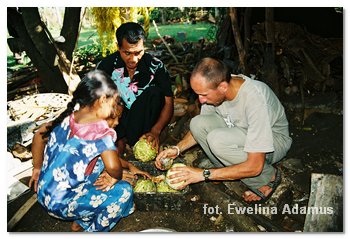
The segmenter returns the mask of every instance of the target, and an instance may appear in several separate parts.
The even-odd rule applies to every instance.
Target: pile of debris
[[[43,90],[37,70],[34,66],[25,66],[27,67],[15,68],[7,68],[7,101],[13,100],[21,98],[26,95],[30,95],[38,93]]]

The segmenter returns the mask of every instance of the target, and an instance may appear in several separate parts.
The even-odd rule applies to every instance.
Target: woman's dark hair
[[[105,94],[107,98],[112,97],[118,92],[116,84],[113,81],[106,73],[100,70],[93,70],[86,74],[84,78],[82,79],[73,93],[73,97],[71,101],[67,105],[66,110],[59,115],[52,123],[51,125],[47,127],[47,131],[43,134],[43,138],[48,137],[54,128],[59,124],[69,115],[73,112],[76,105],[79,104],[79,107],[92,106],[95,101]]]
[[[123,24],[117,29],[116,33],[116,37],[118,45],[120,48],[122,46],[122,42],[124,38],[126,39],[128,43],[133,44],[137,43],[138,42],[142,39],[144,42],[146,39],[146,35],[144,30],[139,24],[132,22],[128,22]]]
[[[206,78],[207,82],[212,83],[213,87],[217,87],[220,83],[224,81],[229,82],[231,78],[231,73],[229,67],[222,61],[218,59],[214,58],[207,57],[202,59],[201,59],[195,66],[191,74],[191,78],[197,74],[199,74]]]

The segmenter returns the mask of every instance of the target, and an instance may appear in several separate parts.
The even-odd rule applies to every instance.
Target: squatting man
[[[190,184],[203,181],[218,180],[240,180],[250,189],[243,193],[243,199],[247,202],[261,203],[267,201],[281,181],[281,172],[273,165],[285,156],[291,145],[292,140],[289,136],[288,123],[283,106],[270,88],[264,83],[250,78],[244,75],[231,75],[229,69],[222,61],[212,58],[203,58],[195,67],[191,75],[190,84],[195,93],[198,94],[199,100],[202,105],[200,114],[192,119],[190,123],[190,130],[178,144],[159,153],[156,159],[156,167],[162,169],[160,159],[168,157],[173,158],[198,143],[209,158],[211,164],[203,169],[189,166],[170,169],[177,172],[171,176],[173,184],[184,181],[179,190]]]

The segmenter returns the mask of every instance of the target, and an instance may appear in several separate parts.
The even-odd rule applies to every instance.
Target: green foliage
[[[212,25],[208,30],[206,36],[206,38],[210,41],[214,41],[216,40],[216,36],[218,29],[219,28],[215,25]]]
[[[77,49],[74,54],[77,59],[79,59],[80,64],[84,64],[88,62],[96,62],[103,58],[100,44],[96,43],[94,43],[92,44],[86,45]]]
[[[175,20],[183,18],[186,18],[187,17],[184,11],[181,11],[181,9],[177,7],[173,7],[171,8],[166,8],[166,16],[167,16],[166,20]]]
[[[147,35],[150,26],[150,22],[149,13],[154,8],[142,7],[94,7],[90,9],[93,16],[96,29],[98,33],[102,51],[102,55],[105,56],[107,55],[107,51],[114,52],[118,50],[118,47],[116,43],[116,38],[115,33],[117,28],[122,24],[128,22],[137,22],[139,15],[142,15],[143,17],[144,26],[143,27]]]
[[[199,39],[208,37],[207,36],[207,34],[210,28],[216,25],[212,24],[203,22],[200,22],[196,24],[175,23],[167,25],[158,25],[158,28],[159,32],[162,36],[166,35],[170,35],[171,36],[177,41],[181,41],[181,40],[177,38],[177,33],[180,32],[186,32],[186,37],[185,41],[193,42],[197,42]],[[156,39],[159,37],[156,33],[155,28],[151,27],[149,32],[149,36],[148,38],[149,40]],[[216,32],[212,32],[211,36],[216,35]]]
[[[160,22],[161,20],[161,11],[160,13],[159,8],[154,8],[150,14],[150,19],[152,23],[153,19],[155,22]]]

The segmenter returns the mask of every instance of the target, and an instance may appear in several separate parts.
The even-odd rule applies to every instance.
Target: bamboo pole
[[[155,28],[157,35],[159,36],[163,43],[166,47],[171,55],[174,59],[176,63],[179,63],[178,59],[176,57],[173,53],[172,51],[164,39],[160,34],[158,30],[158,28],[154,20],[153,19],[153,24]]]

